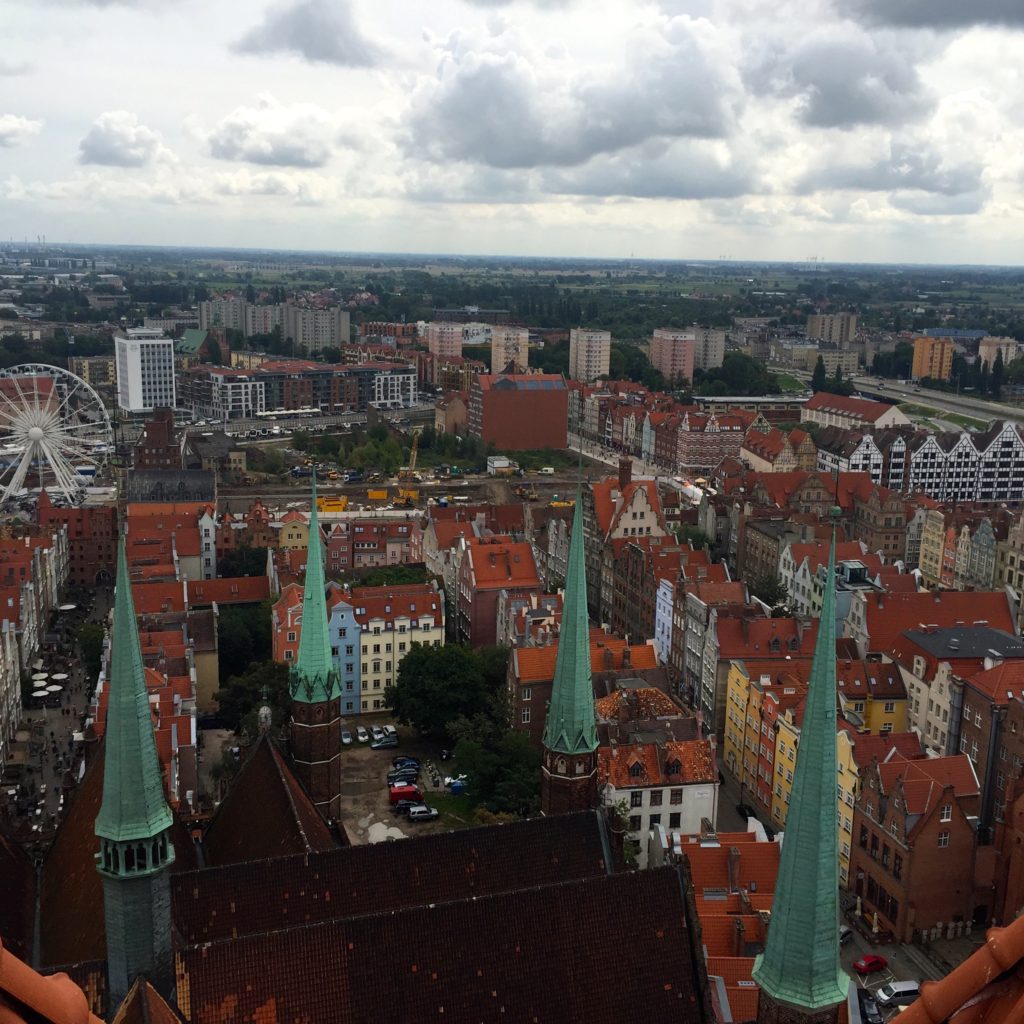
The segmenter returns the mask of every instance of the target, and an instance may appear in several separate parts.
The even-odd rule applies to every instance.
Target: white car
[[[341,733],[341,741],[342,745],[351,745],[353,741],[352,735],[350,731],[344,728]]]
[[[370,737],[365,727],[359,725],[356,730],[356,734],[359,742],[364,743],[369,741]]]

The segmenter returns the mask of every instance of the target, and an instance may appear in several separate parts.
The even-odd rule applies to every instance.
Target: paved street
[[[44,645],[33,661],[52,677],[56,674],[67,674],[60,696],[46,707],[25,709],[15,741],[15,750],[25,751],[27,766],[19,783],[5,786],[5,807],[9,812],[9,822],[16,830],[36,833],[39,839],[48,840],[60,818],[69,792],[78,782],[81,765],[81,744],[74,741],[74,734],[82,730],[89,697],[89,688],[95,681],[86,679],[74,636],[83,621],[104,622],[109,604],[109,593],[104,589],[92,593],[92,602],[65,613],[58,612],[50,631],[61,638],[55,643]]]

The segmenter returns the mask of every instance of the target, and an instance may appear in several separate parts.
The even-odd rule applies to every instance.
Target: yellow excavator
[[[414,507],[419,499],[419,489],[410,485],[417,482],[419,478],[416,472],[416,468],[418,449],[418,432],[413,437],[410,453],[409,465],[398,472],[398,487],[396,504],[405,507]]]

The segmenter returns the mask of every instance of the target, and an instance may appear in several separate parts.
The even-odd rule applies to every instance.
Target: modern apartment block
[[[336,305],[315,305],[292,301],[275,304],[263,304],[251,303],[242,298],[227,296],[199,302],[199,327],[204,330],[216,327],[239,330],[247,337],[280,331],[282,338],[292,340],[296,351],[311,354],[319,352],[328,347],[339,347],[350,342],[350,314]]]
[[[525,327],[498,326],[491,328],[491,374],[502,373],[511,362],[518,372],[528,367],[528,353],[529,331]]]
[[[461,356],[465,324],[449,322],[431,322],[426,325],[425,336],[429,352],[434,355],[444,357]]]
[[[670,382],[684,381],[688,382],[692,381],[695,362],[696,339],[694,330],[678,331],[666,328],[658,328],[653,331],[650,350],[650,361],[653,368],[658,371]]]
[[[938,380],[950,380],[955,344],[950,338],[920,336],[914,339],[914,351],[911,375],[916,380],[927,378]]]
[[[610,361],[611,335],[609,331],[574,328],[570,331],[570,347],[569,378],[589,383],[609,373]]]
[[[835,314],[820,314],[812,315],[808,318],[806,331],[809,338],[832,343],[841,348],[849,347],[856,333],[857,327],[857,315],[850,313],[837,313]]]
[[[158,407],[174,408],[176,399],[174,364],[174,342],[160,331],[143,328],[128,328],[126,333],[115,335],[115,355],[117,386],[117,400],[119,407],[128,412],[149,412]]]
[[[723,366],[725,352],[726,332],[722,330],[700,327],[691,328],[695,340],[694,361],[695,368],[705,370]]]

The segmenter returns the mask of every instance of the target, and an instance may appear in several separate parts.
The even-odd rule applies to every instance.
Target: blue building
[[[339,675],[341,695],[341,709],[343,714],[357,714],[361,711],[360,662],[360,626],[356,619],[354,607],[344,599],[340,599],[330,609],[328,626],[332,653]]]

